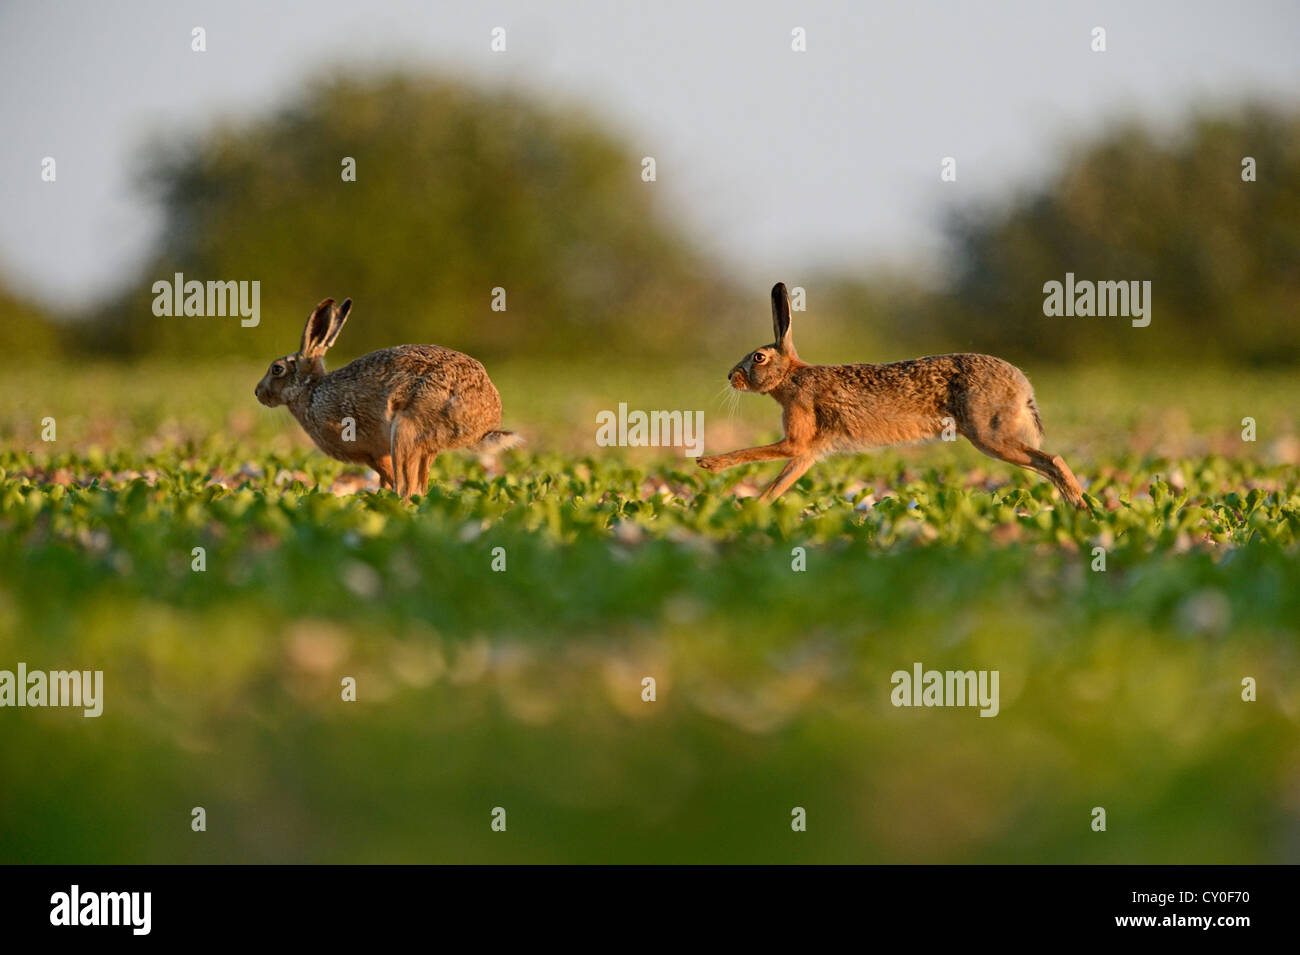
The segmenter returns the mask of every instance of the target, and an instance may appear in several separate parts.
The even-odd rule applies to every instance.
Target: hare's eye
[[[286,371],[286,367],[281,363],[275,363],[272,367],[272,374],[276,377],[282,377]]]
[[[756,352],[753,356],[753,360],[755,364],[762,364],[767,360],[767,356],[761,352]]]

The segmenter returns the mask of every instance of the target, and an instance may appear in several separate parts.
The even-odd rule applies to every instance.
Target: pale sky
[[[0,0],[0,57],[6,76],[0,100],[0,274],[13,288],[54,305],[74,308],[107,296],[134,277],[157,232],[157,215],[132,188],[150,132],[201,128],[215,117],[269,111],[293,95],[302,79],[332,64],[416,64],[471,81],[520,87],[545,102],[577,103],[619,133],[637,155],[655,155],[662,198],[740,279],[824,267],[858,267],[877,261],[938,260],[940,219],[945,208],[998,195],[1050,172],[1064,144],[1139,114],[1167,125],[1216,103],[1230,108],[1249,95],[1300,103],[1300,3],[1289,0],[1150,2],[848,2],[585,2],[574,0],[507,2],[199,0]],[[941,184],[938,170],[945,155],[957,158],[958,182]],[[507,30],[507,53],[490,52],[490,31],[498,25]],[[1107,29],[1107,53],[1090,52],[1090,33],[1097,25]],[[206,28],[208,52],[191,52],[191,28]],[[806,29],[807,53],[791,52],[791,29]],[[57,182],[41,182],[41,161],[56,158]]]

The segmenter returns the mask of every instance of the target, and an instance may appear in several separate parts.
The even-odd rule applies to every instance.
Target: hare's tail
[[[523,438],[515,432],[494,430],[486,433],[477,444],[473,446],[473,450],[481,454],[495,454],[518,446],[523,444]]]

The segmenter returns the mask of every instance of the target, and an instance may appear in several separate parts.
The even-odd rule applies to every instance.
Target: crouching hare
[[[855,451],[940,437],[946,421],[983,453],[1044,475],[1075,508],[1086,509],[1082,488],[1062,458],[1039,449],[1043,431],[1031,384],[1020,370],[1004,360],[981,354],[950,354],[884,364],[810,365],[800,361],[792,341],[789,297],[784,284],[778,283],[771,291],[775,341],[748,354],[727,375],[733,389],[771,395],[783,408],[784,438],[773,444],[698,458],[698,466],[713,472],[749,462],[790,459],[761,497],[769,502],[787,490],[823,455],[837,451]]]
[[[323,355],[334,344],[351,310],[350,298],[340,305],[327,298],[309,315],[298,352],[274,360],[254,390],[258,401],[269,407],[285,405],[321,451],[338,460],[368,465],[378,473],[381,484],[407,499],[426,490],[430,465],[438,452],[465,447],[491,454],[521,443],[513,432],[501,431],[502,409],[499,394],[479,361],[457,351],[433,345],[403,345],[369,353],[327,374]]]

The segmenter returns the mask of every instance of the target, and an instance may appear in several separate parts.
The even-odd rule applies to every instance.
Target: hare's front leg
[[[781,440],[772,444],[743,449],[716,456],[704,456],[697,459],[698,466],[708,471],[718,471],[742,464],[788,458],[800,458],[811,452],[816,431],[815,418],[811,410],[800,406],[793,406],[786,411],[784,418],[785,435]],[[795,479],[804,472],[800,471]]]
[[[795,457],[800,454],[802,449],[796,448],[785,439],[768,445],[743,449],[716,456],[702,456],[697,459],[698,466],[708,471],[719,471],[742,464]]]
[[[772,483],[766,488],[759,500],[770,502],[788,490],[816,461],[816,454],[805,454],[791,459]]]

